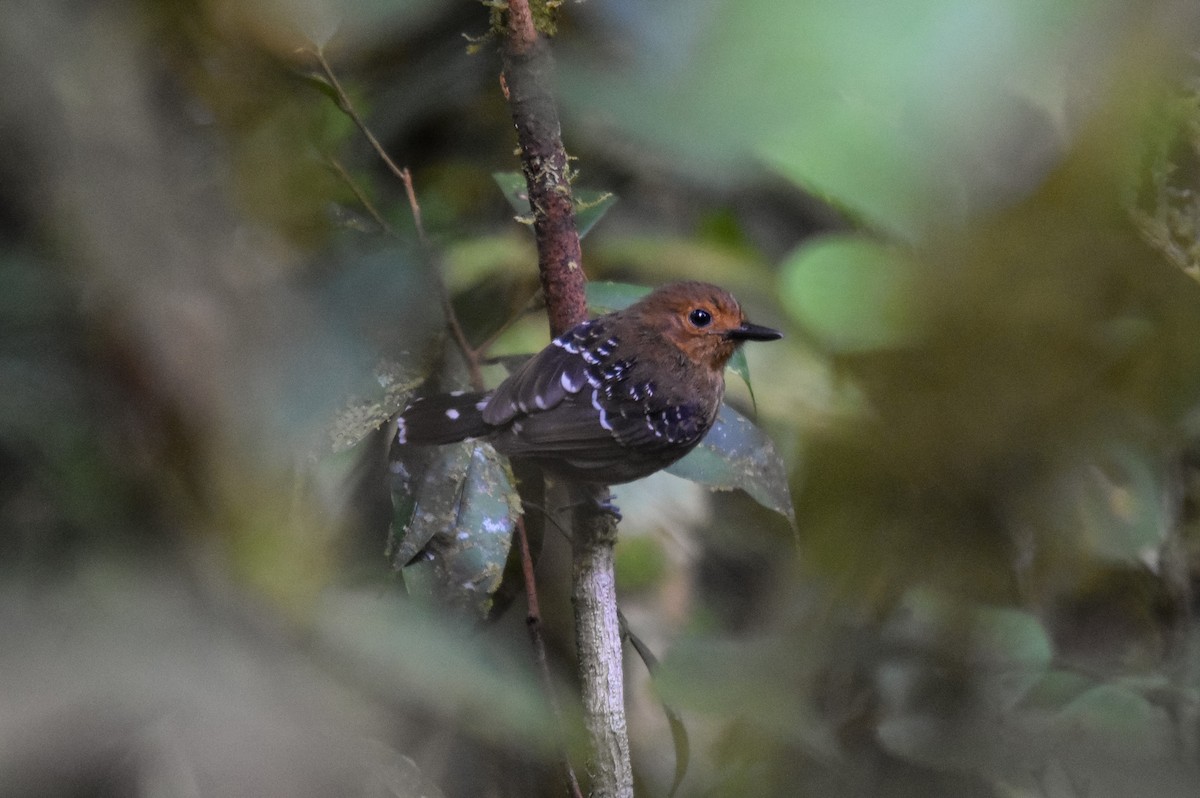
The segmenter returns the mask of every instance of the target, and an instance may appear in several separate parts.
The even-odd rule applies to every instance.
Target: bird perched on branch
[[[737,300],[724,289],[702,282],[679,282],[662,286],[628,308],[581,323],[558,337],[491,392],[455,392],[414,401],[399,417],[396,443],[432,445],[477,438],[490,442],[502,455],[534,461],[550,473],[585,482],[614,485],[644,477],[681,459],[702,440],[716,419],[725,388],[724,369],[732,354],[746,340],[770,341],[783,337],[779,331],[747,322]]]

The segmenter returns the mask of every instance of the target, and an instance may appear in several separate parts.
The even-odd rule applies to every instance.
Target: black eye
[[[704,327],[710,324],[712,320],[710,312],[704,309],[698,308],[693,310],[688,314],[689,321],[696,327]]]

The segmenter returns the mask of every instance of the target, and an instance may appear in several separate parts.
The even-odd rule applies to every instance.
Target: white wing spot
[[[460,413],[457,409],[451,408],[445,411],[446,417],[451,420],[458,420],[460,416]]]
[[[647,413],[646,419],[646,423],[649,430],[658,438],[662,437],[662,434],[656,427],[651,416]]]
[[[449,396],[454,397],[458,397],[463,395],[467,392],[463,390],[457,390],[449,392]]]
[[[599,390],[593,390],[592,395],[592,404],[599,414],[599,422],[602,427],[607,430],[612,431],[613,427],[608,421],[606,412],[599,402]]]
[[[573,382],[568,372],[564,371],[561,376],[560,383],[565,391],[572,393],[577,393],[582,386],[582,382]]]
[[[398,418],[398,424],[396,438],[396,442],[401,445],[406,444],[406,424],[405,420],[402,416]]]
[[[537,394],[534,398],[534,403],[538,409],[543,410],[547,409],[547,403],[544,396]]]
[[[486,398],[481,400],[475,404],[475,410],[483,411],[487,407],[489,400]]]

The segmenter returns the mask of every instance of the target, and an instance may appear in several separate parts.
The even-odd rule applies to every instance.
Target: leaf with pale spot
[[[471,441],[438,448],[411,494],[401,486],[393,498],[399,513],[393,522],[393,540],[388,552],[395,567],[402,569],[407,583],[415,591],[480,618],[488,616],[494,593],[500,585],[518,514],[518,500],[508,463],[487,443]]]
[[[423,380],[424,376],[398,363],[390,361],[382,361],[376,365],[370,380],[364,380],[362,386],[345,400],[327,429],[329,447],[335,453],[346,451],[361,441],[368,435],[379,428],[403,408],[414,390]]]

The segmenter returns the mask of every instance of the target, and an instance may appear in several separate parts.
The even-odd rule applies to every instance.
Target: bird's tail
[[[484,421],[482,411],[487,402],[488,394],[477,392],[459,392],[437,395],[419,399],[405,409],[398,419],[397,444],[436,445],[451,443],[485,435],[493,429]]]

